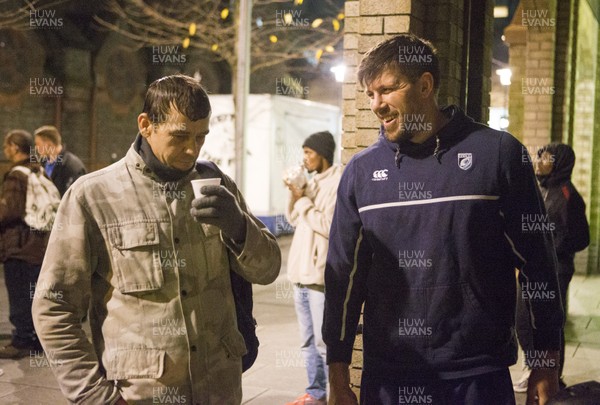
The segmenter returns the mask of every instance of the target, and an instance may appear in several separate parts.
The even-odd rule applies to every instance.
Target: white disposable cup
[[[191,182],[195,198],[199,198],[203,197],[203,195],[200,190],[203,186],[220,185],[221,179],[219,178],[207,178],[205,179],[199,179],[191,180]]]

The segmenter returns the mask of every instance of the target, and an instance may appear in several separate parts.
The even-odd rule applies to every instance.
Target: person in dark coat
[[[5,174],[0,192],[0,260],[4,266],[4,274],[9,304],[9,319],[14,328],[10,345],[0,348],[0,358],[18,359],[29,356],[32,351],[42,351],[35,331],[31,312],[33,295],[50,233],[33,229],[24,222],[26,204],[28,177],[23,171],[14,168],[18,166],[24,167],[34,172],[42,170],[35,159],[30,159],[30,153],[33,149],[33,138],[29,132],[22,130],[14,130],[7,133],[3,145],[4,155],[12,164],[9,171]]]
[[[586,208],[585,202],[571,181],[572,174],[576,158],[573,150],[569,145],[558,143],[552,143],[538,149],[535,170],[546,209],[558,261],[558,271],[559,291],[566,318],[567,308],[568,287],[575,271],[574,262],[575,253],[584,249],[590,244],[590,238],[589,227],[585,212]],[[521,345],[525,350],[530,343],[529,324],[527,313],[519,305],[517,327]],[[562,377],[565,349],[564,328],[561,337],[561,349],[559,365],[560,386],[565,386]],[[516,392],[524,392],[527,386],[528,370],[514,387]]]
[[[72,183],[87,172],[84,164],[76,155],[66,149],[66,146],[62,144],[61,134],[56,127],[48,125],[38,128],[35,132],[35,147],[37,152],[41,158],[41,162],[44,168],[45,172],[56,186],[62,197]]]

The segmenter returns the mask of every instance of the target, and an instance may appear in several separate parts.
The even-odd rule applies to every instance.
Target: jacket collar
[[[450,119],[443,127],[421,144],[417,144],[409,141],[393,142],[386,139],[383,126],[380,129],[379,142],[395,152],[395,161],[398,168],[404,156],[409,156],[415,158],[424,158],[433,155],[439,160],[444,153],[454,144],[469,134],[464,128],[474,122],[470,117],[466,116],[462,110],[456,105],[449,105],[439,110]]]
[[[332,177],[340,168],[340,166],[336,164],[333,164],[326,170],[320,173],[316,173],[313,177],[313,180],[318,183],[318,182],[322,181],[327,178]]]
[[[33,162],[28,158],[27,158],[20,161],[13,163],[10,165],[10,169],[11,169],[17,166],[22,166],[26,167],[30,169],[34,172],[36,172],[39,170],[40,166],[37,162]]]
[[[193,169],[185,173],[185,175],[179,179],[171,180],[164,179],[158,176],[150,165],[147,164],[138,151],[140,148],[141,136],[138,134],[135,140],[128,151],[124,159],[126,165],[132,168],[140,174],[157,182],[162,183],[169,181],[177,182],[177,183],[191,180],[195,172]]]
[[[183,171],[169,167],[161,163],[156,157],[152,151],[150,146],[145,139],[139,133],[129,151],[134,153],[136,157],[135,162],[133,162],[135,168],[140,170],[143,174],[153,178],[156,182],[178,182],[187,178],[194,172],[194,167],[187,171]]]

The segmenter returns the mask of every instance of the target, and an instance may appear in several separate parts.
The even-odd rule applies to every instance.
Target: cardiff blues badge
[[[472,153],[458,153],[458,164],[459,168],[463,170],[467,170],[471,168],[473,163],[473,160]]]

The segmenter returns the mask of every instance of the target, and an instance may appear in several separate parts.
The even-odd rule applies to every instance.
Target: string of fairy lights
[[[188,31],[188,35],[182,41],[182,46],[185,50],[190,46],[191,38],[197,33],[197,24],[193,22],[189,24]],[[341,28],[341,22],[345,17],[344,13],[339,13],[331,22],[333,31],[338,32]],[[324,53],[333,53],[335,50],[332,45],[328,45],[323,48],[320,48],[315,51],[315,58],[318,62]],[[294,24],[294,15],[289,11],[283,14],[283,22],[288,25]],[[313,28],[319,28],[324,22],[324,18],[316,18],[309,24]],[[230,9],[226,7],[220,10],[220,19],[225,20],[230,16]],[[278,35],[272,34],[267,38],[273,45],[279,41]],[[211,45],[211,50],[216,53],[219,49],[219,43],[215,43]],[[256,17],[256,23],[259,28],[263,25],[263,21],[261,17]],[[299,6],[303,4],[303,0],[294,0],[294,6]]]

